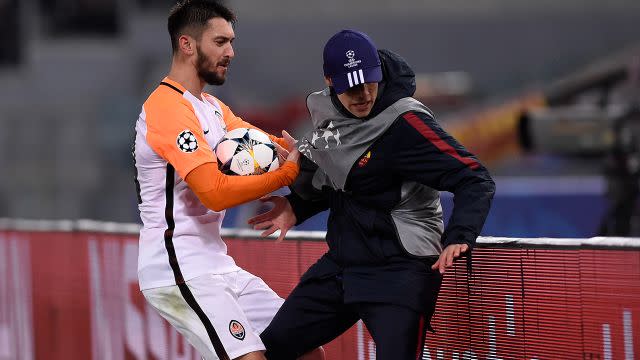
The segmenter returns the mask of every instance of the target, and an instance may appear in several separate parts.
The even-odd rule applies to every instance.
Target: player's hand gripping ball
[[[218,160],[220,170],[224,173],[230,175],[251,175],[260,174],[274,170],[279,167],[278,154],[275,146],[266,134],[259,130],[243,128],[238,128],[226,133],[215,147],[215,153]]]

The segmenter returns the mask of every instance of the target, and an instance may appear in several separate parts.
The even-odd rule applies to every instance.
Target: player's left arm
[[[393,135],[398,137],[397,146],[394,150],[393,161],[394,172],[401,174],[403,178],[421,183],[441,191],[448,191],[454,194],[454,209],[442,237],[443,246],[447,252],[455,248],[461,251],[463,247],[446,248],[452,244],[466,244],[468,249],[472,249],[487,217],[495,191],[495,184],[488,171],[475,157],[439,126],[435,119],[426,113],[408,112],[399,119]]]

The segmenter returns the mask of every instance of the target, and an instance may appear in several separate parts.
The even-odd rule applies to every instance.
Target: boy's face
[[[376,99],[378,91],[378,82],[373,83],[364,83],[350,88],[343,93],[337,95],[337,96],[341,103],[350,113],[359,118],[363,118],[369,115],[372,109]],[[331,81],[329,78],[325,78],[328,85],[331,86]]]

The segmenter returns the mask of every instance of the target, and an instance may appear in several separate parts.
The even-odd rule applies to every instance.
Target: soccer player
[[[238,117],[219,99],[202,92],[205,84],[223,85],[234,53],[233,49],[235,16],[229,9],[214,1],[200,0],[179,2],[171,11],[168,20],[173,54],[170,72],[145,102],[137,122],[134,152],[139,208],[143,226],[140,234],[138,271],[140,288],[147,301],[191,343],[205,359],[264,359],[264,346],[259,336],[284,301],[259,278],[239,268],[227,253],[227,248],[220,235],[221,224],[225,213],[224,209],[255,199],[292,183],[298,173],[299,152],[293,148],[293,141],[284,131],[285,139],[270,137],[277,143],[290,149],[282,166],[273,172],[252,176],[226,176],[219,171],[212,147],[226,132],[239,127],[253,127]]]
[[[280,240],[291,227],[326,209],[330,209],[326,239],[329,249],[304,275],[261,337],[267,348],[267,359],[287,360],[334,339],[361,318],[376,342],[376,359],[381,360],[404,360],[420,358],[426,329],[429,325],[444,273],[460,255],[471,250],[487,216],[496,186],[485,167],[470,153],[440,127],[429,109],[412,97],[415,90],[415,74],[401,57],[387,50],[379,50],[365,33],[344,29],[327,41],[323,54],[326,89],[309,95],[307,103],[315,129],[301,139],[299,148],[303,155],[300,176],[287,197],[268,197],[262,200],[276,203],[273,209],[249,220],[256,229],[265,229],[263,236],[281,230]],[[454,209],[446,229],[443,224],[439,190],[454,193]]]

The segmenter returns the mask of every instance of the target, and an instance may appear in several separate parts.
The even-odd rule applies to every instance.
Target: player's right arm
[[[185,180],[191,189],[205,206],[215,211],[220,211],[259,198],[293,182],[298,173],[298,151],[292,152],[286,162],[275,171],[260,175],[246,176],[227,176],[218,169],[217,160],[211,148],[205,140],[203,131],[190,103],[182,98],[178,101],[160,96],[155,101],[150,100],[145,106],[147,129],[147,141],[153,150],[171,165],[180,177]],[[192,134],[195,138],[197,146],[193,151],[186,152],[179,146],[178,137],[186,132]]]

